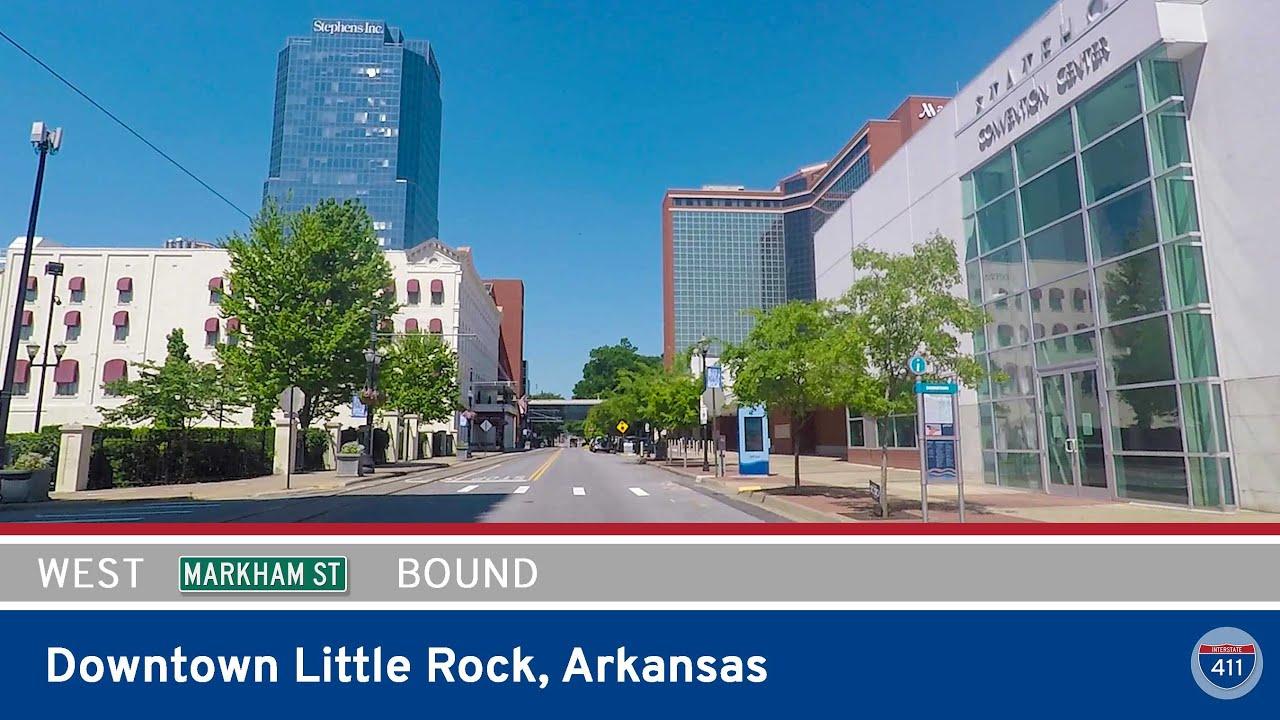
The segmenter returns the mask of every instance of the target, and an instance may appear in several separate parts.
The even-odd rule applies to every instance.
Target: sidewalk
[[[850,463],[836,457],[800,456],[801,487],[795,488],[792,456],[770,455],[770,476],[738,476],[737,452],[726,454],[726,477],[713,478],[715,467],[705,474],[701,468],[701,457],[690,457],[687,469],[679,458],[672,461],[650,461],[651,465],[698,480],[715,491],[759,502],[777,513],[801,522],[879,522],[877,503],[871,497],[869,481],[879,482],[880,467]],[[1132,502],[1056,496],[1034,491],[995,487],[971,478],[965,484],[966,522],[1091,522],[1114,523],[1143,522],[1278,522],[1280,515],[1243,510],[1231,513]],[[921,522],[919,471],[889,469],[888,491],[890,511],[889,522]],[[929,521],[952,522],[958,520],[957,486],[953,484],[929,486]]]
[[[378,465],[374,474],[357,477],[338,477],[335,470],[327,470],[293,473],[290,478],[289,489],[285,488],[286,478],[281,474],[236,480],[93,490],[74,492],[50,493],[50,501],[123,501],[189,499],[196,500],[228,500],[261,498],[339,489],[356,484],[390,479],[417,472],[451,467],[463,463],[481,463],[502,454],[489,453],[464,461],[452,456]],[[21,508],[22,504],[7,506]]]

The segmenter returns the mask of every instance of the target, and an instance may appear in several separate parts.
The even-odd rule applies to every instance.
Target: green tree
[[[554,392],[544,391],[539,391],[529,395],[530,399],[551,400],[560,400],[564,399],[563,395]]]
[[[217,365],[192,361],[182,329],[174,329],[167,335],[167,353],[164,363],[144,362],[133,364],[137,372],[137,379],[123,378],[107,383],[105,387],[108,393],[125,399],[124,404],[111,408],[98,408],[107,424],[150,424],[156,428],[187,430],[205,419],[223,420],[244,405],[229,390]]]
[[[221,346],[219,355],[254,407],[256,421],[268,419],[281,389],[294,384],[306,393],[306,402],[298,417],[304,429],[316,419],[329,417],[365,383],[366,366],[363,354],[369,343],[372,317],[388,318],[397,310],[392,294],[385,291],[392,281],[390,266],[379,248],[369,216],[359,202],[327,200],[294,214],[283,214],[273,202],[267,202],[246,235],[235,234],[225,242],[232,264],[227,276],[229,288],[220,301],[222,316],[239,318],[241,329],[238,344]]]
[[[691,374],[666,370],[637,375],[633,382],[633,391],[637,393],[643,419],[653,424],[657,429],[673,432],[696,426],[699,420],[699,398],[702,390],[700,381]]]
[[[793,457],[796,487],[801,483],[798,434],[800,423],[813,411],[840,405],[843,394],[850,392],[859,379],[861,350],[856,334],[839,332],[830,306],[822,302],[792,301],[766,311],[754,310],[755,324],[742,344],[728,345],[721,360],[732,376],[732,392],[741,405],[763,405],[771,412],[789,418],[793,428]]]
[[[423,422],[440,422],[451,418],[459,405],[459,388],[457,380],[457,357],[453,350],[435,334],[410,333],[399,337],[391,346],[382,365],[381,386],[387,395],[385,407],[405,413],[417,413]]]
[[[984,374],[977,360],[960,350],[960,336],[982,327],[987,315],[954,291],[962,283],[959,264],[953,242],[938,232],[907,253],[892,253],[859,246],[851,253],[856,279],[838,304],[837,334],[856,339],[864,349],[866,369],[841,400],[850,408],[881,418],[915,411],[914,376],[906,366],[910,356],[919,353],[928,359],[935,375],[954,378],[972,387]],[[887,437],[878,432],[881,461],[881,515],[888,516],[887,469]]]
[[[660,356],[648,356],[639,354],[638,349],[626,338],[622,338],[618,344],[597,347],[590,351],[588,361],[584,364],[582,378],[573,388],[573,398],[603,398],[615,393],[623,371],[637,371],[660,368],[662,361]]]

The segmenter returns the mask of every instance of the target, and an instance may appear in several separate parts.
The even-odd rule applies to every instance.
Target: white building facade
[[[239,327],[237,319],[220,317],[218,301],[231,263],[225,250],[210,247],[120,248],[61,247],[38,238],[27,279],[19,276],[25,239],[19,238],[10,245],[3,275],[3,337],[7,338],[17,292],[26,294],[9,432],[32,432],[45,347],[49,347],[40,425],[101,424],[101,411],[123,402],[104,391],[104,383],[133,372],[134,363],[165,360],[167,336],[174,328],[182,328],[193,360],[213,362],[218,344],[232,342]],[[400,310],[392,320],[392,332],[438,333],[458,355],[459,404],[463,404],[472,388],[497,381],[500,314],[474,266],[470,250],[429,241],[406,251],[387,251]],[[448,434],[450,447],[467,436],[459,431],[460,415],[442,423],[419,425],[420,432]],[[334,420],[346,427],[361,427],[365,421],[345,405]],[[55,279],[43,271],[49,261],[63,264],[63,275]],[[496,433],[471,437],[474,444],[497,446]],[[42,346],[33,366],[25,349],[29,343]],[[67,347],[61,361],[55,358],[51,347],[60,343]],[[251,424],[247,410],[233,424]],[[508,436],[502,446],[511,448],[514,438]],[[379,424],[395,420],[380,417]]]
[[[990,324],[970,338],[970,347],[995,377],[961,395],[962,467],[969,480],[1050,493],[1149,501],[1208,508],[1280,509],[1280,329],[1262,310],[1280,302],[1280,247],[1271,238],[1280,214],[1268,176],[1280,157],[1269,120],[1280,107],[1272,90],[1280,79],[1280,57],[1268,30],[1280,20],[1280,5],[1262,0],[1060,0],[888,161],[818,233],[814,242],[818,297],[838,298],[854,279],[848,254],[858,244],[902,252],[938,231],[954,240],[965,271],[962,292],[990,314]],[[851,413],[850,447],[874,447],[886,424]],[[914,446],[913,418],[905,418],[897,443]]]

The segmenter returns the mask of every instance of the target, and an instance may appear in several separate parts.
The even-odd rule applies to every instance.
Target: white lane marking
[[[643,489],[636,487],[629,488],[630,492],[639,497],[645,497],[650,494]]]
[[[524,494],[528,492],[531,487],[527,485],[523,485],[514,489],[513,494]]]
[[[453,478],[442,480],[441,482],[450,484],[473,483],[483,484],[496,483],[519,483],[524,482],[528,479],[522,475],[515,475],[493,476],[483,475],[470,478],[461,479]]]
[[[572,490],[574,496],[585,496],[586,492],[585,488],[580,486],[574,486]]]
[[[478,488],[480,486],[473,484],[461,488],[456,492],[460,493],[468,493]]]

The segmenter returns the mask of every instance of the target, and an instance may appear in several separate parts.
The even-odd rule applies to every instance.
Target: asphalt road
[[[340,490],[283,497],[212,501],[151,501],[117,502],[75,501],[0,511],[0,522],[158,522],[611,522],[615,523],[746,522],[783,521],[759,507],[705,490],[686,478],[613,454],[593,454],[582,448],[550,448],[508,455],[497,462],[479,461],[452,468],[421,472],[390,479],[375,479]]]

